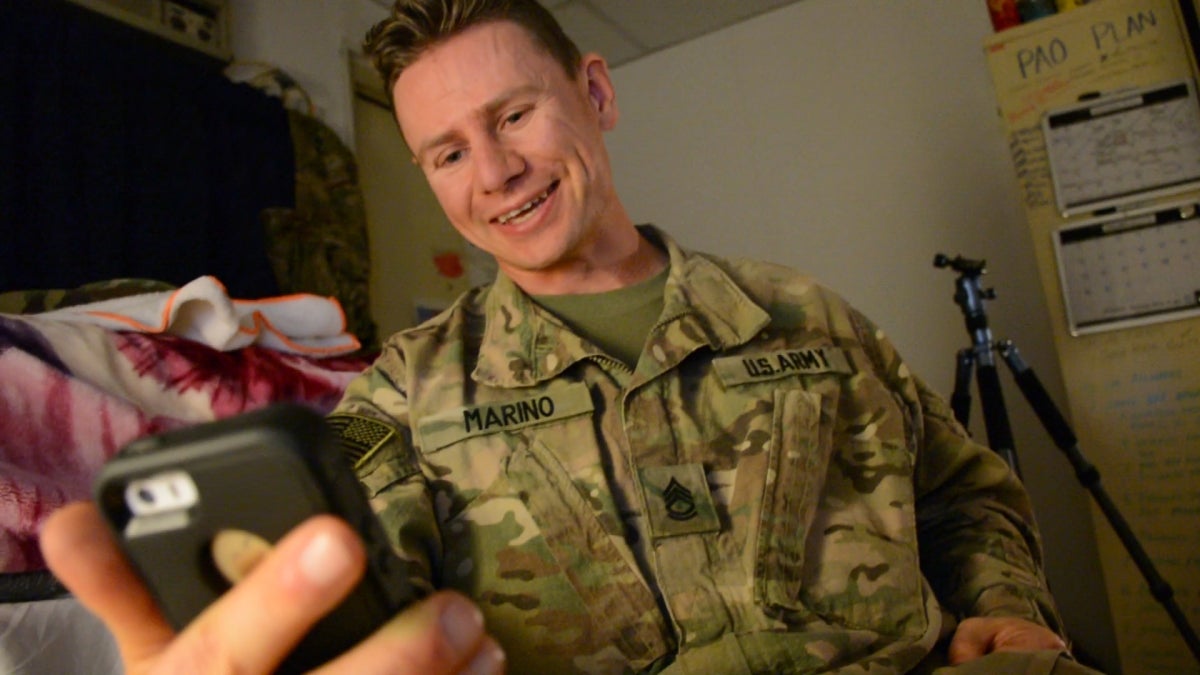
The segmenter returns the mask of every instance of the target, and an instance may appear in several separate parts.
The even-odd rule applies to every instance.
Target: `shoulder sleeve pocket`
[[[371,417],[345,413],[335,413],[326,418],[338,439],[341,449],[370,493],[376,493],[392,483],[402,481],[420,472],[418,460],[407,431]]]

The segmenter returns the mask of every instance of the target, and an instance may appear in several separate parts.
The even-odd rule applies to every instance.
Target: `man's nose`
[[[520,153],[500,142],[493,140],[478,146],[475,152],[475,166],[481,186],[486,192],[494,192],[503,191],[511,185],[514,179],[523,173],[526,165]]]

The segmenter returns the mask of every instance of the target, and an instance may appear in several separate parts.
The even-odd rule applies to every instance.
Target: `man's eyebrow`
[[[490,118],[514,99],[541,91],[541,87],[531,84],[516,86],[504,91],[482,106],[483,114]],[[414,154],[419,163],[431,149],[450,143],[457,139],[460,135],[456,129],[450,129],[432,138],[421,144]]]
[[[414,153],[414,157],[418,164],[422,162],[427,153],[432,149],[449,143],[456,139],[459,135],[457,131],[453,130],[449,130],[423,143]]]
[[[486,104],[483,109],[491,116],[515,99],[535,94],[541,91],[541,87],[531,84],[516,86],[504,91]]]

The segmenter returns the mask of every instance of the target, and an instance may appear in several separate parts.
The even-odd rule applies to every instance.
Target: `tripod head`
[[[979,357],[990,361],[990,352],[992,348],[992,337],[983,301],[995,298],[994,288],[983,289],[980,284],[980,277],[986,273],[986,261],[968,259],[958,255],[952,259],[944,254],[937,253],[932,264],[938,268],[950,268],[959,273],[956,283],[955,301],[963,312],[966,326]]]
[[[958,256],[952,259],[941,253],[935,255],[933,265],[938,268],[944,268],[949,267],[963,274],[968,274],[976,276],[986,273],[986,261],[968,259]]]

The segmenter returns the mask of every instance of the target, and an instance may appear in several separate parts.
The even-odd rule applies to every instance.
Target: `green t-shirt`
[[[597,293],[531,296],[537,303],[552,313],[578,333],[630,367],[635,367],[651,329],[660,317],[663,307],[663,296],[669,269],[669,265],[652,278],[634,285],[610,291]]]

